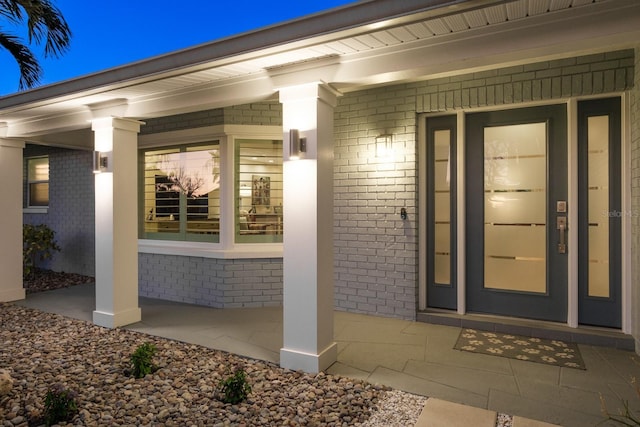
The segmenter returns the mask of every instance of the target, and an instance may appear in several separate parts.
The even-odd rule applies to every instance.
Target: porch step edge
[[[602,346],[631,351],[635,351],[635,341],[633,337],[620,331],[594,327],[582,326],[574,328],[552,322],[533,320],[478,314],[468,314],[462,315],[444,310],[429,310],[417,312],[416,321],[421,322],[466,328],[470,328],[488,331],[548,339],[555,339],[580,344]]]

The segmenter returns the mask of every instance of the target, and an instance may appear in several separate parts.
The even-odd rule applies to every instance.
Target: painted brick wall
[[[282,259],[244,259],[230,260],[150,254],[141,253],[139,257],[139,287],[140,295],[148,297],[221,308],[254,307],[282,306]]]
[[[94,177],[92,171],[92,152],[28,145],[23,152],[25,157],[48,155],[50,170],[50,205],[46,214],[24,214],[23,221],[29,224],[46,224],[54,230],[57,241],[62,250],[54,254],[53,258],[38,265],[49,269],[93,276],[95,272],[95,246]],[[25,162],[25,182],[26,180],[26,160]],[[25,207],[26,205],[26,187],[25,189]]]
[[[571,96],[590,95],[631,89],[634,82],[634,50],[620,51],[537,63],[350,93],[340,98],[335,114],[335,257],[335,304],[338,309],[371,314],[414,319],[417,311],[418,238],[417,233],[417,151],[416,118],[418,113],[448,111],[487,106],[496,106],[542,100],[567,98]],[[393,163],[375,157],[374,138],[386,132],[394,135],[395,157]],[[400,221],[399,209],[406,206],[409,216],[407,221]],[[635,181],[640,187],[640,170]]]
[[[224,123],[224,114],[222,109],[214,109],[191,113],[181,114],[156,118],[144,119],[145,125],[141,126],[140,134],[147,134],[188,129],[207,126],[219,125]]]
[[[417,84],[417,112],[433,112],[478,107],[503,105],[524,102],[566,98],[573,96],[582,96],[621,91],[633,87],[634,75],[634,49],[543,62],[493,70],[433,80]]]
[[[416,111],[416,88],[402,85],[381,89],[375,89],[349,94],[340,98],[335,114],[334,206],[335,270],[335,305],[339,310],[412,319],[416,315],[418,265],[417,206]],[[381,134],[393,134],[394,153],[392,158],[376,158],[374,137]],[[402,206],[407,209],[408,218],[405,222],[399,217]]]
[[[145,119],[145,125],[141,127],[141,134],[149,134],[225,124],[252,125],[282,125],[282,111],[280,103],[276,101],[268,101],[266,102],[242,105],[169,116],[161,117],[157,118]]]
[[[632,304],[635,309],[632,314],[632,333],[636,342],[636,352],[640,353],[640,310],[637,309],[640,307],[640,267],[636,261],[640,250],[640,211],[640,44],[635,48],[635,87],[630,92],[630,120],[631,142],[631,187],[632,197],[631,208],[633,213],[632,218],[632,246],[631,250],[633,255],[632,264],[632,288],[631,292]]]
[[[282,126],[282,105],[277,101],[264,102],[224,108],[224,124],[251,125],[278,126]]]

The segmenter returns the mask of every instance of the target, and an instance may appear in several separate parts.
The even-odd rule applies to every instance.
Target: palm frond
[[[51,0],[0,0],[0,18],[16,24],[25,24],[27,28],[28,45],[34,43],[39,45],[44,42],[44,57],[58,57],[69,49],[71,37],[71,31],[60,10],[52,4]],[[0,26],[0,46],[6,49],[14,58],[18,64],[21,74],[19,85],[20,90],[33,87],[39,82],[43,73],[38,61],[28,46],[17,36],[6,33]]]
[[[15,59],[20,69],[20,74],[19,89],[22,90],[35,86],[39,82],[42,75],[42,70],[36,58],[29,48],[23,44],[19,38],[15,36],[0,32],[0,46],[7,50]]]
[[[14,0],[24,10],[27,17],[27,23],[29,42],[41,43],[44,38],[45,41],[45,57],[53,56],[57,57],[63,53],[68,49],[71,38],[71,31],[60,10],[56,7],[48,0]]]

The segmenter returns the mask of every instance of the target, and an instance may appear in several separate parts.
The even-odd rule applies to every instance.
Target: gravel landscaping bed
[[[32,276],[24,280],[24,286],[26,294],[30,294],[50,290],[58,289],[83,284],[94,283],[95,278],[78,274],[61,272],[56,272],[49,270],[35,269]]]
[[[413,426],[428,398],[357,380],[325,374],[312,375],[283,369],[272,363],[250,359],[196,345],[151,336],[123,329],[107,329],[82,321],[0,302],[0,375],[3,370],[13,378],[12,390],[5,395],[0,384],[0,425],[6,427],[25,427],[43,425],[44,397],[51,386],[60,385],[77,393],[78,413],[68,425],[108,426],[318,426],[403,427]],[[93,282],[93,277],[39,270],[31,281],[24,281],[27,294]],[[245,370],[252,390],[247,400],[235,405],[222,403],[219,391],[220,382],[238,369]],[[161,369],[141,379],[135,379],[129,375],[131,354],[143,343],[152,343],[159,349],[153,360]],[[500,413],[496,425],[500,427],[511,427],[512,417]]]
[[[76,392],[79,412],[72,421],[72,425],[158,425],[175,426],[208,425],[269,426],[358,425],[367,421],[387,388],[361,381],[324,374],[312,375],[282,369],[270,363],[244,358],[199,346],[158,338],[122,329],[107,329],[85,322],[8,304],[0,304],[0,368],[8,371],[14,381],[12,392],[0,398],[0,418],[5,426],[19,426],[36,425],[43,415],[45,394],[51,385],[59,383]],[[237,368],[245,369],[252,391],[246,401],[236,405],[222,403],[217,397],[219,381],[229,376]],[[131,353],[144,342],[151,342],[159,349],[154,360],[161,369],[141,379],[136,379],[126,374]]]

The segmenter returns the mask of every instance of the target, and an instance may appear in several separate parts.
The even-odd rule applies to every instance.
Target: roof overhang
[[[0,98],[0,123],[5,122],[5,136],[27,139],[42,143],[74,146],[85,144],[90,119],[107,115],[143,119],[275,99],[278,88],[310,82],[321,81],[339,91],[346,92],[379,85],[393,84],[551,59],[634,47],[640,39],[640,2],[635,0],[423,0],[377,0],[360,2],[313,15],[97,73]]]

